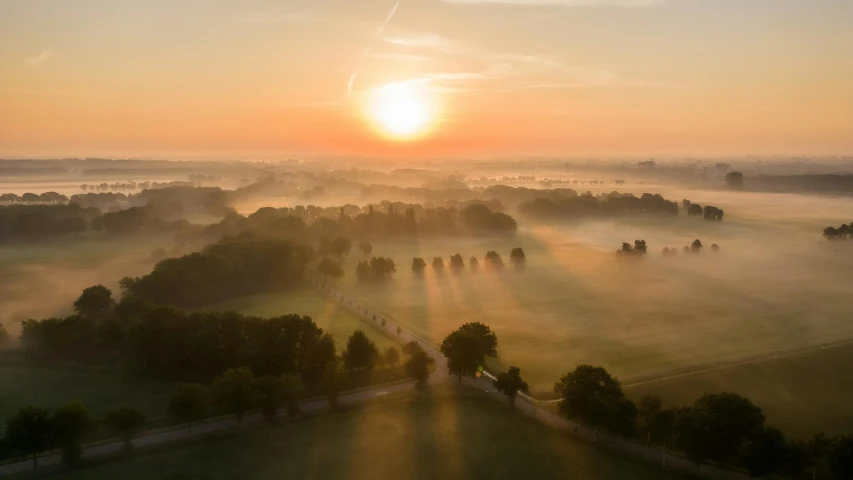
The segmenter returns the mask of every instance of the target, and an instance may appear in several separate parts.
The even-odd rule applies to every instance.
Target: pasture
[[[853,396],[853,376],[849,375],[847,367],[853,363],[853,345],[823,348],[788,356],[782,356],[758,362],[717,369],[630,386],[626,388],[627,395],[635,400],[648,393],[659,394],[666,406],[678,406],[690,404],[697,398],[705,393],[729,391],[744,395],[762,408],[769,425],[779,428],[792,437],[809,438],[820,431],[830,435],[846,435],[853,431],[853,409],[850,405],[850,400]]]
[[[156,478],[233,479],[309,478],[316,479],[498,479],[533,478],[542,480],[572,478],[643,479],[661,479],[681,477],[607,453],[589,444],[574,441],[567,435],[517,415],[507,414],[506,407],[474,393],[456,393],[455,389],[433,389],[426,393],[407,392],[375,403],[351,408],[337,414],[324,415],[276,428],[263,428],[237,436],[214,439],[203,443],[77,470],[55,476],[64,480],[86,479],[91,480],[122,478],[127,480]]]
[[[849,298],[853,288],[848,275],[853,266],[853,245],[843,242],[831,245],[821,237],[821,225],[836,224],[851,214],[840,199],[769,194],[669,191],[668,198],[715,199],[728,213],[723,223],[680,216],[676,218],[639,217],[537,225],[520,219],[519,234],[513,238],[461,238],[404,242],[376,242],[373,255],[393,257],[398,267],[394,280],[385,284],[359,284],[352,273],[362,254],[355,249],[345,261],[345,277],[338,280],[339,287],[437,344],[462,322],[479,321],[493,327],[499,338],[499,357],[488,366],[497,370],[517,364],[535,391],[546,392],[561,375],[581,363],[601,364],[624,381],[677,369],[853,338],[853,325],[849,320]],[[429,264],[436,255],[446,260],[454,253],[480,257],[480,272],[436,275],[428,265],[425,277],[417,278],[410,270],[411,257],[422,256]],[[617,258],[613,253],[621,243],[645,238],[649,245],[649,256],[639,259]],[[698,237],[706,245],[701,255],[660,256],[664,245],[680,249]],[[498,250],[507,266],[502,273],[484,272],[482,259],[487,250]],[[511,248],[521,246],[527,252],[526,270],[515,271],[508,260]],[[708,246],[718,243],[722,252],[713,255]],[[796,218],[784,212],[797,207]]]

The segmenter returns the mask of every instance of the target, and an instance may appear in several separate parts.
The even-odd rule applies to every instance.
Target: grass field
[[[665,404],[675,406],[689,404],[704,393],[730,391],[745,395],[762,408],[769,424],[782,429],[790,436],[809,437],[821,431],[831,435],[846,435],[853,431],[853,409],[850,404],[853,397],[853,377],[848,372],[848,366],[853,364],[853,345],[845,345],[731,367],[724,368],[632,386],[626,389],[627,394],[635,400],[646,393],[656,393],[662,396]]]
[[[58,407],[72,401],[82,401],[96,418],[101,416],[104,412],[121,405],[133,406],[146,414],[150,422],[166,418],[166,407],[175,384],[170,382],[89,373],[57,368],[37,368],[10,366],[1,366],[0,371],[0,423],[5,424],[5,419],[22,407],[30,404],[50,409]]]
[[[363,285],[354,280],[354,264],[362,255],[354,251],[346,261],[344,278],[337,281],[341,288],[437,344],[453,329],[467,321],[481,321],[493,327],[499,338],[499,357],[490,368],[518,365],[535,390],[547,391],[560,376],[580,363],[601,364],[623,380],[689,366],[853,338],[853,324],[849,320],[849,299],[853,289],[848,273],[853,269],[853,245],[828,244],[814,228],[832,214],[821,209],[835,208],[836,199],[803,210],[808,217],[792,221],[772,205],[778,196],[748,193],[739,209],[720,202],[735,212],[724,223],[710,222],[686,217],[588,221],[548,226],[522,225],[516,238],[468,238],[375,243],[373,255],[391,256],[398,263],[395,279],[384,285]],[[518,273],[509,266],[502,274],[472,273],[435,275],[430,267],[422,280],[410,273],[412,256],[449,258],[454,253],[481,258],[489,250],[497,250],[509,265],[509,251],[518,245],[527,253],[527,270]],[[703,254],[663,258],[659,252],[665,246],[682,248],[696,238],[721,245],[722,252],[714,256],[707,247]],[[623,241],[646,239],[651,251],[642,261],[620,260],[613,253]]]
[[[217,439],[191,446],[84,469],[55,477],[65,480],[134,479],[276,479],[280,478],[343,479],[514,479],[527,478],[540,480],[574,478],[617,479],[663,479],[680,477],[600,451],[587,444],[573,441],[566,435],[506,411],[506,407],[475,394],[439,389],[425,394],[408,393],[372,404],[271,429],[266,428],[242,435]]]
[[[286,292],[251,295],[212,305],[204,308],[206,310],[232,310],[249,315],[268,317],[290,314],[306,315],[312,317],[313,321],[325,332],[334,335],[339,352],[344,349],[348,338],[355,330],[360,329],[377,344],[380,351],[391,346],[396,346],[395,342],[363,322],[330,298],[323,296],[313,288],[305,287],[295,290]]]

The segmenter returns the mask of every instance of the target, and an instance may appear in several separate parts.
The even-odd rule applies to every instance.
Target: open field
[[[201,444],[88,468],[57,476],[63,480],[84,479],[91,480],[121,478],[126,479],[267,479],[278,478],[349,479],[515,479],[519,478],[552,479],[576,478],[619,479],[655,479],[680,477],[602,451],[518,415],[507,414],[506,407],[474,393],[458,393],[454,390],[434,389],[427,394],[406,393],[371,404],[350,409],[338,414],[325,415],[273,429],[264,428],[244,435],[216,439]]]
[[[299,289],[285,292],[260,294],[241,297],[228,301],[211,305],[203,309],[213,311],[232,310],[248,315],[264,317],[270,317],[291,314],[308,315],[326,333],[333,334],[339,352],[345,348],[347,339],[355,330],[360,329],[377,344],[377,348],[381,351],[388,347],[397,346],[395,342],[360,320],[353,314],[344,309],[336,302],[322,295],[311,287],[304,287]]]
[[[55,408],[73,401],[82,401],[96,418],[112,408],[124,405],[132,406],[145,413],[150,421],[166,418],[166,409],[169,398],[175,386],[172,382],[90,373],[58,368],[37,368],[10,366],[1,366],[0,371],[0,424],[5,424],[5,419],[23,406],[32,405],[48,408]]]
[[[845,435],[853,431],[853,409],[850,405],[850,400],[853,396],[853,376],[849,375],[847,367],[853,363],[853,345],[844,345],[730,367],[640,384],[626,388],[627,394],[635,400],[646,393],[660,394],[666,405],[675,406],[690,404],[704,393],[730,391],[745,395],[762,408],[769,424],[782,429],[790,436],[810,437],[819,431],[831,435]]]
[[[413,242],[382,242],[374,245],[374,255],[390,256],[397,262],[397,277],[386,285],[360,285],[352,275],[360,253],[351,254],[345,267],[346,276],[337,281],[343,289],[436,343],[457,326],[468,321],[481,321],[493,327],[499,338],[499,357],[493,368],[519,365],[535,391],[549,390],[559,376],[580,363],[601,364],[624,380],[688,366],[826,343],[853,337],[853,325],[849,320],[849,300],[853,287],[848,278],[853,265],[853,244],[829,244],[820,235],[819,225],[839,223],[852,212],[839,207],[836,198],[810,198],[772,194],[746,194],[670,191],[667,196],[676,199],[716,195],[728,213],[723,223],[688,218],[683,214],[676,218],[644,217],[620,220],[593,220],[540,227],[520,219],[522,227],[515,238],[448,239]],[[487,250],[498,250],[508,265],[510,248],[521,245],[527,254],[527,269],[520,273],[509,267],[501,274],[463,272],[458,277],[447,272],[440,279],[428,266],[425,279],[416,278],[409,269],[412,256],[449,258],[454,253],[482,258]],[[612,253],[623,241],[646,239],[650,254],[640,261],[617,259]],[[703,254],[662,258],[659,252],[663,246],[682,248],[698,237],[707,246]],[[795,208],[790,202],[803,202],[797,217],[787,216],[784,208]],[[722,252],[714,256],[707,247],[714,242],[721,246]]]

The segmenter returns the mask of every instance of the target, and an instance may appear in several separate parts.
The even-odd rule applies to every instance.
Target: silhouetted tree
[[[739,190],[743,189],[744,185],[744,175],[740,172],[730,172],[725,176],[725,180],[727,185],[729,189]]]
[[[451,255],[449,264],[450,270],[454,273],[458,273],[464,270],[465,265],[463,257],[459,254]]]
[[[420,344],[416,341],[413,340],[403,345],[402,350],[404,355],[409,356],[418,351],[424,351]]]
[[[434,257],[434,258],[431,265],[434,271],[437,275],[442,275],[444,271],[444,262],[442,258],[443,257]]]
[[[419,350],[412,353],[404,363],[405,370],[410,377],[416,380],[418,388],[425,388],[430,372],[429,368],[433,360],[431,357],[422,350]]]
[[[168,404],[168,415],[175,421],[179,423],[187,423],[188,433],[192,435],[192,427],[193,423],[204,418],[210,406],[207,393],[202,385],[194,384],[184,384],[177,387],[173,393]]]
[[[411,268],[413,273],[418,276],[423,275],[426,265],[426,263],[423,258],[419,257],[415,257],[412,261]]]
[[[330,407],[334,410],[337,410],[339,406],[338,398],[341,390],[344,374],[339,362],[336,359],[327,363],[324,368],[320,383],[320,387],[328,399]]]
[[[127,456],[131,454],[133,449],[132,440],[134,436],[143,428],[147,420],[145,415],[139,411],[131,407],[124,406],[108,411],[103,418],[103,423],[110,431],[119,435],[123,442],[122,453]]]
[[[780,430],[767,427],[758,427],[751,435],[746,442],[742,455],[749,473],[754,477],[764,477],[771,474],[780,472],[785,464],[790,450],[784,436]]]
[[[470,322],[462,325],[458,330],[471,333],[480,339],[484,355],[488,356],[497,357],[497,352],[498,341],[494,332],[485,324],[478,322]]]
[[[387,347],[384,352],[383,355],[385,363],[391,366],[393,366],[399,362],[400,358],[400,353],[396,348],[392,347]]]
[[[256,378],[248,368],[242,367],[227,370],[213,381],[211,388],[213,402],[219,412],[234,414],[239,424],[245,414],[256,406],[258,400],[255,388]]]
[[[340,266],[332,260],[328,258],[322,258],[318,264],[317,269],[318,273],[327,277],[334,277],[336,278],[342,276],[344,272]]]
[[[701,205],[695,204],[691,204],[688,210],[688,215],[695,217],[698,217],[703,216],[704,211]]]
[[[633,434],[635,421],[637,414],[636,406],[626,398],[619,382],[610,375],[604,368],[587,365],[580,365],[573,371],[565,375],[555,384],[554,389],[562,398],[558,406],[561,413],[571,418],[578,418],[586,424],[595,427],[601,427],[611,432],[627,436]]]
[[[372,253],[373,249],[372,245],[368,242],[364,241],[359,244],[359,250],[363,253],[365,257],[369,256]]]
[[[479,268],[479,262],[477,258],[478,257],[472,256],[469,260],[469,268],[472,273],[477,273],[477,272]]]
[[[710,248],[713,253],[719,253],[720,249],[720,247],[716,244],[712,244]]]
[[[826,455],[830,470],[837,479],[846,479],[853,478],[853,436],[842,436],[832,440],[828,446]]]
[[[705,220],[711,220],[722,221],[724,214],[723,210],[713,206],[705,206],[703,210],[703,216]]]
[[[696,239],[691,245],[691,251],[694,253],[700,253],[700,252],[703,247],[703,246],[702,242],[698,239]]]
[[[497,252],[493,251],[488,251],[484,258],[484,264],[487,270],[499,271],[503,269],[504,265],[501,256]]]
[[[97,285],[85,289],[80,296],[74,303],[75,310],[81,315],[89,318],[98,319],[106,317],[112,312],[115,302],[112,298],[112,292],[102,285]]]
[[[256,379],[254,386],[255,394],[262,413],[269,426],[278,424],[278,409],[280,404],[285,400],[287,395],[285,382],[279,377],[271,375],[265,375]]]
[[[645,240],[635,240],[634,245],[634,251],[638,254],[643,255],[647,254],[647,245]]]
[[[49,411],[33,406],[27,406],[20,409],[13,415],[6,420],[5,439],[8,446],[13,450],[32,457],[34,469],[37,466],[37,455],[46,449],[50,444],[52,429]]]
[[[511,407],[515,407],[515,399],[519,391],[527,392],[529,388],[528,384],[520,377],[520,368],[513,366],[508,369],[507,372],[500,373],[493,382],[494,388],[506,396]]]
[[[374,342],[368,338],[364,332],[360,330],[356,330],[348,339],[346,350],[342,354],[344,366],[348,371],[363,370],[372,370],[379,355],[377,348]]]
[[[459,383],[461,383],[463,375],[473,374],[478,370],[484,359],[481,341],[478,337],[468,332],[458,330],[453,332],[444,339],[440,350],[447,360],[447,364],[450,374],[458,376]]]
[[[330,253],[339,256],[347,255],[351,252],[352,243],[350,239],[342,236],[339,236],[332,241],[330,245]]]
[[[526,262],[526,257],[524,252],[521,247],[517,247],[512,249],[510,256],[510,258],[514,265],[517,270],[524,270]]]
[[[81,441],[92,429],[93,423],[85,406],[81,403],[75,402],[59,408],[54,412],[50,419],[50,428],[53,439],[59,444],[63,463],[68,466],[75,466],[79,463],[82,452]]]

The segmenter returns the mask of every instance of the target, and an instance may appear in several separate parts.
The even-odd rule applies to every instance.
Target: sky
[[[180,158],[283,158],[301,155],[339,155],[397,157],[503,157],[513,155],[853,155],[853,0],[148,0],[0,0],[0,157],[94,156]],[[389,85],[401,86],[429,109],[419,134],[400,139],[377,119],[376,95]]]

